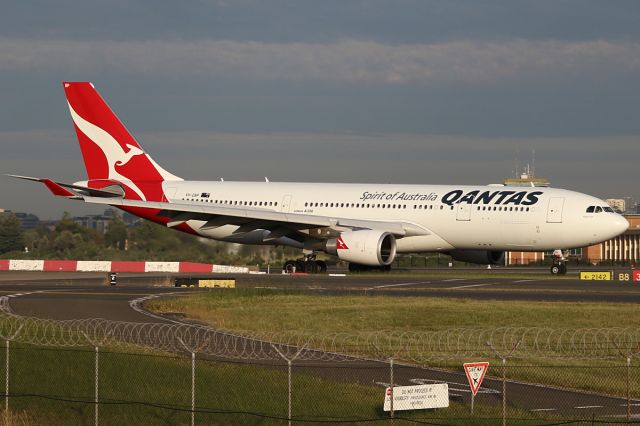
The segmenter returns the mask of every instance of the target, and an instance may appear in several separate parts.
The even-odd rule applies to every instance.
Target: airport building
[[[10,210],[0,209],[0,218],[4,215],[9,215],[13,214],[20,223],[22,228],[25,230],[36,229],[41,223],[40,219],[35,215],[29,213],[19,212],[13,212]]]

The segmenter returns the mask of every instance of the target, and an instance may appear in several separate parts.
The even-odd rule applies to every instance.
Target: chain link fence
[[[54,321],[17,316],[9,311],[5,301],[0,303],[0,360],[5,381],[3,416],[12,424],[308,424],[371,424],[391,422],[399,424],[624,424],[640,422],[640,329],[557,329],[535,328],[457,329],[418,333],[374,333],[325,335],[285,334],[256,335],[218,330],[196,325],[157,323],[130,323],[101,320]],[[383,411],[386,387],[447,383],[450,407],[429,410]],[[472,361],[489,361],[490,366],[471,408],[471,393],[461,363]]]

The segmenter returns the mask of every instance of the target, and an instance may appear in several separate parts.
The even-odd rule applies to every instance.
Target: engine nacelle
[[[390,265],[395,258],[396,252],[396,240],[394,235],[388,232],[372,230],[343,231],[337,239],[330,239],[326,241],[325,248],[326,252],[336,255],[342,260],[360,264],[373,266]]]
[[[454,250],[447,253],[455,260],[483,265],[492,264],[499,264],[504,263],[504,251],[472,250]]]

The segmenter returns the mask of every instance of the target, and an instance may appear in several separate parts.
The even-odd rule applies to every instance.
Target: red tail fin
[[[141,147],[109,107],[92,84],[88,82],[64,82],[63,85],[88,175],[90,186],[102,186],[117,183],[124,187],[127,198],[136,198],[152,201],[161,201],[163,197],[162,182],[166,180],[182,180],[160,167]]]

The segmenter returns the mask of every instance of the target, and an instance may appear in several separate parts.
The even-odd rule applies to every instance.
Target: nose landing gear
[[[550,271],[552,275],[563,275],[567,273],[567,266],[566,264],[567,260],[563,254],[562,250],[555,250],[553,254],[553,262]]]

